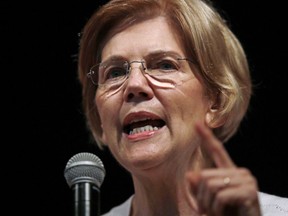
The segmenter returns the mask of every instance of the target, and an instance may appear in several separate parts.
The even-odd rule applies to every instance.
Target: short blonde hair
[[[78,71],[80,82],[82,86],[83,107],[87,120],[87,124],[100,148],[102,144],[99,140],[102,134],[101,124],[97,108],[95,102],[95,94],[98,86],[93,85],[87,77],[87,73],[92,65],[97,62],[101,62],[101,54],[103,46],[110,32],[116,28],[121,29],[138,22],[159,16],[165,16],[167,20],[179,35],[186,53],[188,57],[196,60],[199,73],[210,96],[217,99],[219,112],[214,121],[225,120],[223,125],[214,129],[214,133],[222,142],[226,142],[237,130],[248,108],[250,99],[252,92],[252,87],[249,69],[247,59],[242,46],[225,21],[210,3],[199,0],[112,0],[101,7],[93,14],[84,27],[81,35],[78,59]]]

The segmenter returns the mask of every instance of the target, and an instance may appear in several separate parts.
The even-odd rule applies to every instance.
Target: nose
[[[145,70],[143,63],[139,62],[137,62],[138,67],[136,66],[135,62],[131,62],[130,65],[129,77],[128,78],[125,85],[124,96],[124,100],[128,102],[135,100],[135,101],[144,100],[148,100],[152,98],[153,98],[154,94],[153,95],[153,90],[144,74],[144,68]]]

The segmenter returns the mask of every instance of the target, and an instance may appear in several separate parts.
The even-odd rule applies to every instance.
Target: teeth
[[[147,131],[155,131],[159,129],[158,127],[152,127],[151,125],[147,125],[147,126],[136,128],[134,128],[131,132],[130,130],[129,135],[133,135],[139,133]]]

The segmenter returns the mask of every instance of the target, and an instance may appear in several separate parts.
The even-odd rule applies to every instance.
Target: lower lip
[[[156,131],[147,131],[143,132],[130,135],[128,135],[126,134],[127,139],[131,141],[135,141],[144,140],[150,138],[161,129],[160,129]]]

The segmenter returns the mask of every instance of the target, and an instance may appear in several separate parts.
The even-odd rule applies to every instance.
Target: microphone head
[[[91,153],[86,152],[82,152],[75,155],[69,159],[65,168],[64,173],[65,178],[68,185],[71,187],[76,184],[82,182],[91,183],[93,184],[99,189],[102,184],[103,183],[106,172],[103,164],[101,160],[95,155]]]

